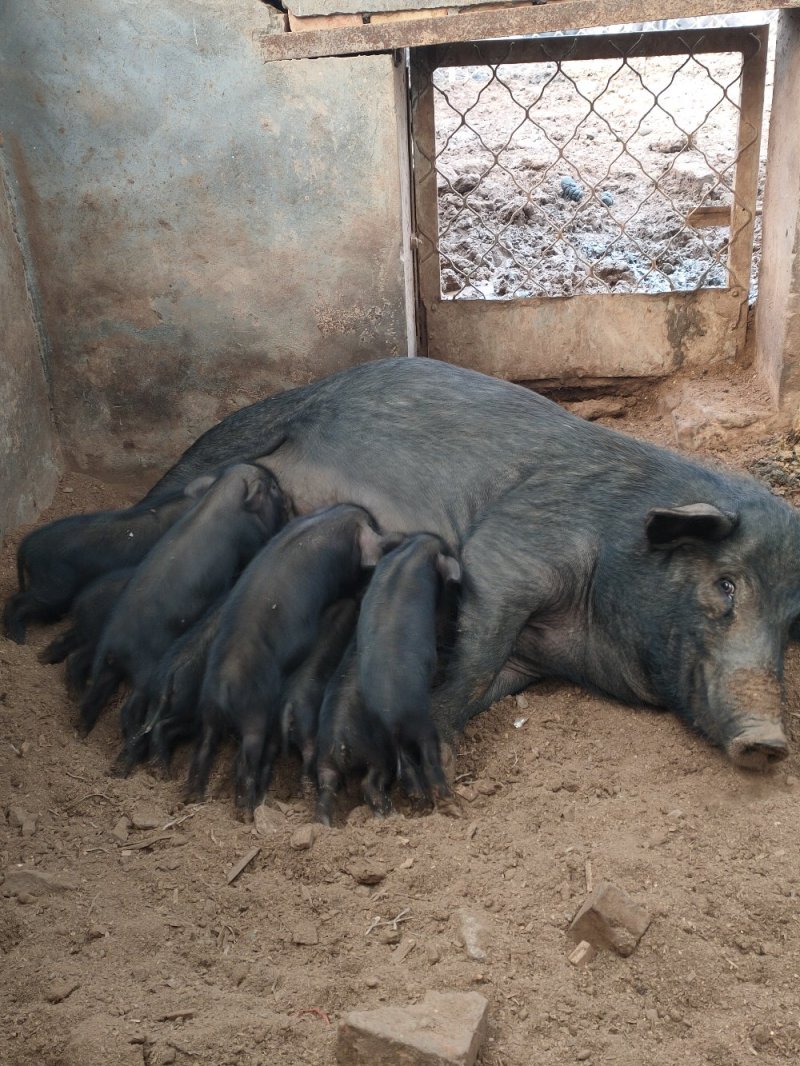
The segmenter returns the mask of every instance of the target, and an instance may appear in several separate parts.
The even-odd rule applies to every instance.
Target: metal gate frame
[[[745,346],[769,25],[742,28],[664,31],[501,40],[430,46],[410,50],[410,121],[413,158],[414,238],[419,351],[423,353],[507,379],[557,384],[594,383],[622,377],[663,377],[685,366],[706,366],[742,358]],[[738,53],[742,54],[741,93],[728,259],[729,287],[651,294],[542,296],[502,300],[444,300],[441,295],[433,73],[439,67],[669,56],[690,53]]]

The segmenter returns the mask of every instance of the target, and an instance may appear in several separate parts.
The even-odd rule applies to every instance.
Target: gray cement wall
[[[0,543],[6,533],[30,521],[51,501],[58,477],[57,452],[42,357],[28,294],[22,256],[15,230],[3,174],[0,167]]]
[[[278,15],[257,0],[137,0],[73,0],[66,10],[61,0],[0,0],[0,116],[6,165],[25,220],[36,300],[48,342],[55,417],[68,461],[105,475],[166,465],[203,430],[232,409],[279,388],[304,382],[350,363],[407,351],[394,81],[390,56],[265,65],[252,37]]]

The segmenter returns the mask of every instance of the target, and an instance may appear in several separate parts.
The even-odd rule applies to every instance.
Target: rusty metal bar
[[[511,37],[547,32],[743,12],[761,10],[761,4],[752,0],[552,0],[548,2],[498,10],[465,12],[442,18],[429,18],[421,11],[419,19],[299,33],[258,33],[254,35],[266,61],[274,61],[383,52],[410,47]],[[800,8],[800,0],[771,0],[770,8]]]

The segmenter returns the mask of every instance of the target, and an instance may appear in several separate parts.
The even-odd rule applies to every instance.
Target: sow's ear
[[[457,583],[461,581],[462,572],[460,563],[453,557],[441,553],[437,555],[436,563],[437,569],[444,583],[451,582]]]
[[[709,503],[697,503],[671,508],[655,508],[648,513],[646,521],[646,535],[651,548],[660,550],[669,549],[688,543],[720,541],[729,535],[738,525],[738,515],[728,512],[724,512]]]

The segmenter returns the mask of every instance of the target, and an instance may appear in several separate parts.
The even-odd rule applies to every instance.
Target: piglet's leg
[[[413,808],[418,811],[430,810],[432,805],[430,796],[423,779],[422,770],[415,759],[411,757],[407,750],[401,748],[399,755],[399,780],[401,789],[405,792]]]
[[[435,801],[448,798],[451,794],[442,765],[441,752],[438,734],[432,721],[424,736],[420,739],[419,744],[422,766],[422,770],[426,788],[426,793],[432,796]]]
[[[147,711],[148,701],[147,696],[139,690],[134,690],[126,701],[121,710],[122,731],[124,740],[124,745],[111,770],[113,776],[127,777],[135,767],[148,757],[150,734],[141,729],[142,723]]]
[[[456,641],[444,684],[433,693],[432,715],[441,737],[446,741],[461,732],[469,719],[486,708],[500,694],[493,684],[511,655],[518,636],[528,620],[541,611],[554,609],[570,591],[561,572],[542,560],[550,557],[567,562],[573,553],[562,534],[551,552],[534,553],[520,537],[520,529],[530,529],[533,543],[539,538],[546,545],[546,533],[535,528],[537,521],[548,525],[547,515],[537,516],[535,495],[529,500],[524,488],[519,487],[493,510],[465,544],[462,554],[463,571],[462,594]]]
[[[100,715],[108,702],[116,691],[123,678],[114,665],[105,663],[90,682],[81,704],[79,730],[83,736],[88,735],[94,727]]]
[[[375,814],[382,816],[388,815],[393,809],[389,794],[393,781],[394,774],[381,767],[372,767],[365,776],[362,785],[365,801]]]
[[[280,732],[276,729],[277,737],[272,736],[270,717],[255,709],[243,715],[244,719],[236,765],[236,795],[235,802],[238,816],[245,821],[251,821],[254,810],[267,786],[274,761],[280,746]]]
[[[205,798],[210,774],[222,736],[219,728],[214,720],[213,713],[204,716],[203,730],[193,757],[188,778],[185,797],[187,802],[202,802]]]

